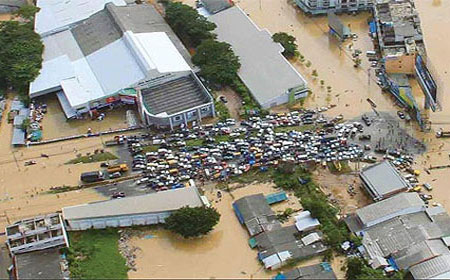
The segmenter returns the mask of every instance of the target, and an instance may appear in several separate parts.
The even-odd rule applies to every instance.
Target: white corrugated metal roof
[[[86,57],[88,63],[97,80],[101,86],[105,95],[110,95],[124,88],[127,88],[145,78],[145,74],[139,66],[135,58],[130,51],[123,39],[119,39],[93,53]]]
[[[109,96],[124,88],[131,87],[144,79],[157,77],[164,73],[186,71],[191,70],[183,57],[165,32],[153,32],[136,34],[130,31],[126,31],[122,38],[109,42],[94,52],[84,55],[77,38],[69,29],[57,29],[75,23],[86,18],[103,9],[106,3],[112,2],[116,5],[125,6],[124,0],[38,0],[38,5],[41,9],[36,18],[36,31],[42,35],[45,47],[43,56],[44,60],[40,74],[30,85],[30,96],[34,97],[62,89],[71,107],[75,108],[84,106],[89,102]],[[51,30],[59,30],[59,32],[43,34]],[[112,30],[115,26],[108,26]]]
[[[417,193],[413,192],[414,193],[401,193],[392,197],[376,203],[367,206],[357,210],[356,213],[359,218],[363,224],[366,224],[382,218],[387,217],[393,218],[396,213],[400,213],[402,210],[415,207],[424,207],[424,203]]]
[[[178,51],[165,32],[140,33],[134,34],[129,31],[125,33],[130,33],[134,43],[140,53],[147,63],[149,65],[160,73],[190,71],[190,67]]]
[[[414,279],[446,279],[442,277],[450,272],[450,255],[442,255],[413,266],[409,269]]]
[[[321,239],[320,235],[316,232],[313,232],[302,238],[301,240],[305,246],[312,244],[315,242],[320,241]]]
[[[68,220],[97,218],[111,216],[118,216],[150,213],[163,212],[176,210],[182,207],[187,206],[193,207],[204,206],[196,187],[189,187],[172,190],[163,191],[146,195],[137,196],[98,202],[94,203],[62,208],[63,218]]]
[[[92,70],[89,64],[85,58],[72,62],[73,69],[74,67],[75,77],[67,79],[61,81],[61,85],[71,106],[74,107],[81,106],[92,100],[104,97],[105,95],[102,88]]]
[[[72,63],[66,55],[62,55],[58,57],[48,61],[44,61],[39,75],[30,85],[30,93],[32,97],[36,94],[47,91],[51,89],[55,90],[61,86],[61,81],[76,76],[73,68]]]
[[[38,34],[43,35],[59,30],[63,29],[69,25],[87,18],[93,14],[103,9],[106,3],[112,2],[118,6],[122,6],[126,5],[126,2],[122,0],[38,0],[36,5],[41,9],[36,15],[35,20],[35,30]]]
[[[268,31],[259,29],[249,17],[237,5],[210,16],[208,20],[215,23],[217,27],[214,31],[217,35],[219,41],[223,41],[229,43],[240,60],[241,67],[238,73],[239,76],[250,90],[257,101],[263,106],[268,107],[273,100],[287,93],[290,88],[307,87],[307,82],[289,62],[282,56],[283,47],[272,40],[271,35]]]

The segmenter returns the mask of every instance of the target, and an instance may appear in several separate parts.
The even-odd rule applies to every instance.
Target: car
[[[373,123],[372,122],[368,116],[364,114],[363,114],[361,118],[362,118],[362,119],[366,125],[367,126],[369,126]]]
[[[424,183],[423,185],[425,189],[428,189],[426,190],[431,191],[433,189],[431,185],[428,183]]]
[[[122,173],[121,175],[121,172],[115,172],[111,174],[110,174],[109,178],[111,179],[115,179],[121,177]]]
[[[397,111],[397,114],[400,119],[405,119],[405,113],[401,111]]]
[[[26,161],[24,164],[25,166],[34,165],[37,163],[35,160],[29,160],[31,161]]]
[[[363,141],[367,140],[371,140],[371,135],[369,134],[364,134],[366,135],[361,135],[359,136],[359,140]]]
[[[112,198],[116,199],[121,198],[127,197],[126,196],[124,192],[115,192],[112,194]]]
[[[220,101],[224,103],[227,103],[228,102],[225,96],[224,97],[223,95],[219,97]]]

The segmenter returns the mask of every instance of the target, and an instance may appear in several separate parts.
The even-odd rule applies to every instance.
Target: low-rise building
[[[347,217],[346,222],[350,229],[362,238],[362,245],[359,249],[373,268],[379,268],[390,267],[390,269],[401,269],[406,271],[426,261],[445,255],[449,255],[450,251],[443,239],[450,234],[450,216],[441,206],[427,208],[417,193],[403,193],[390,198],[359,209],[354,216]]]
[[[254,236],[262,232],[270,231],[276,229],[281,228],[281,225],[275,213],[270,207],[266,199],[263,194],[256,194],[241,198],[237,200],[233,203],[233,208],[236,215],[241,224],[245,225],[250,236]]]
[[[141,117],[145,124],[171,128],[182,123],[186,124],[190,120],[201,120],[201,117],[214,116],[213,98],[195,75],[196,68],[191,63],[189,53],[158,11],[150,4],[129,4],[122,0],[98,0],[85,3],[80,0],[65,1],[59,0],[42,1],[38,0],[37,5],[41,10],[36,14],[35,29],[41,36],[44,46],[42,70],[39,75],[30,85],[30,98],[56,93],[67,118],[75,118],[85,113],[91,113],[98,109],[126,104],[137,104]]]
[[[268,108],[286,103],[291,100],[307,97],[308,91],[307,82],[289,62],[282,54],[284,50],[281,44],[274,42],[270,33],[266,29],[261,30],[246,14],[239,6],[236,5],[218,12],[211,11],[208,20],[216,24],[216,28],[213,32],[217,34],[217,40],[229,43],[235,53],[239,58],[241,66],[238,72],[239,77],[249,90],[253,97],[260,106],[264,108]]]
[[[416,280],[425,279],[450,279],[450,255],[443,255],[438,257],[437,257],[422,263],[415,266],[410,269],[410,274],[408,274],[406,279],[412,279]]]
[[[322,15],[326,14],[331,11],[337,13],[352,13],[362,11],[366,11],[371,9],[375,0],[295,0],[295,2],[300,9],[304,12],[308,14],[315,15]]]
[[[359,231],[353,229],[364,229],[381,223],[402,215],[416,213],[425,211],[425,205],[423,201],[417,193],[402,193],[395,196],[379,202],[364,207],[357,210],[355,215],[358,228],[351,229],[354,231]]]
[[[96,229],[101,229],[109,227],[127,227],[135,225],[148,225],[164,223],[166,218],[174,211],[186,206],[193,207],[199,207],[204,205],[200,194],[195,186],[163,191],[145,195],[109,200],[62,208],[62,215],[67,229],[75,231],[79,230]]]
[[[68,274],[68,270],[63,271],[64,262],[58,249],[47,249],[39,251],[16,255],[13,258],[13,273],[14,279],[18,280],[23,279],[69,279]]]
[[[411,188],[411,186],[402,176],[396,169],[389,161],[383,161],[383,162],[372,165],[363,169],[359,174],[363,184],[363,186],[367,192],[373,200],[378,201],[387,198]]]
[[[7,240],[6,243],[9,250],[12,255],[33,251],[46,249],[56,247],[63,247],[68,246],[68,239],[62,221],[60,214],[55,213],[43,216],[39,216],[32,218],[22,220],[6,227],[6,236]]]
[[[288,279],[292,280],[311,279],[337,279],[337,278],[332,268],[330,263],[324,262],[323,263],[307,266],[301,267],[297,267],[293,269],[286,272],[280,273],[286,278],[274,278],[277,279]]]

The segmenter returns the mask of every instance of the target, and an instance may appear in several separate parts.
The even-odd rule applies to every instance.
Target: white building
[[[192,69],[189,54],[181,42],[153,6],[148,4],[128,4],[122,0],[38,0],[37,5],[41,10],[36,14],[35,29],[41,36],[44,44],[43,63],[40,75],[30,84],[30,97],[33,98],[51,93],[56,93],[67,117],[72,118],[92,110],[121,103],[129,104],[139,102],[141,115],[148,124],[164,125],[171,126],[188,121],[187,112],[202,110],[203,115],[195,115],[195,119],[214,114],[212,97],[198,79]],[[146,89],[169,83],[184,77],[185,90],[174,90],[173,94],[164,98],[158,99],[157,93]],[[175,89],[169,85],[164,91]],[[150,120],[146,115],[154,118]],[[169,121],[174,116],[173,122]]]
[[[373,5],[374,0],[295,0],[295,3],[306,13],[314,15],[322,14],[326,14],[330,11],[340,13],[348,12],[346,13],[355,12],[365,10],[369,10]]]
[[[247,87],[256,101],[264,108],[268,108],[282,104],[287,103],[292,96],[295,99],[306,97],[308,93],[307,82],[289,62],[282,54],[284,50],[281,44],[274,42],[270,33],[266,29],[261,29],[237,6],[227,8],[216,13],[212,11],[207,11],[208,5],[201,9],[203,14],[210,12],[208,18],[211,22],[215,23],[217,27],[214,31],[217,35],[217,40],[229,43],[235,53],[239,58],[241,66],[238,72],[238,76]]]
[[[68,230],[86,230],[91,228],[100,229],[111,227],[127,227],[137,225],[148,225],[162,223],[169,217],[172,212],[185,206],[194,207],[205,206],[196,186],[189,187],[164,191],[145,195],[109,200],[63,208],[62,213],[65,224]]]

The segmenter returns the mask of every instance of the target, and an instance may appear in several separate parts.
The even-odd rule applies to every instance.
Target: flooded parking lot
[[[44,103],[48,105],[48,110],[41,123],[43,128],[43,140],[88,133],[87,132],[90,127],[93,133],[103,131],[105,131],[128,127],[127,123],[126,114],[126,110],[134,110],[134,106],[126,106],[118,108],[114,108],[113,110],[108,109],[104,109],[105,117],[102,121],[95,120],[91,120],[87,115],[85,119],[79,120],[67,120],[61,107],[56,95],[49,95],[45,97],[36,99],[36,103]]]

